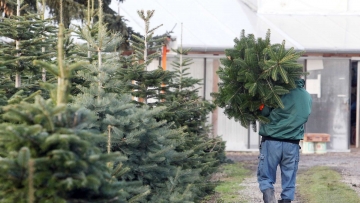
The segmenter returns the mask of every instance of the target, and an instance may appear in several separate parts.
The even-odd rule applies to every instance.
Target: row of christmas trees
[[[18,15],[0,19],[0,36],[7,37],[0,45],[0,107],[0,202],[102,202],[196,202],[214,189],[215,184],[210,182],[210,177],[224,158],[224,142],[217,138],[208,138],[209,128],[206,124],[207,115],[214,109],[214,105],[199,98],[197,90],[192,88],[201,81],[186,76],[189,60],[173,63],[176,71],[147,70],[148,65],[158,56],[156,41],[152,36],[155,29],[150,29],[149,22],[155,11],[138,12],[145,25],[144,37],[131,42],[135,54],[123,56],[116,51],[120,41],[124,39],[118,34],[108,32],[103,21],[102,0],[98,0],[99,7],[96,11],[98,19],[94,24],[89,13],[86,25],[78,27],[72,31],[64,29],[61,15],[58,27],[54,27],[51,22],[36,14],[29,14],[25,8],[21,8],[18,0]],[[69,36],[73,33],[86,42],[85,44],[74,44]],[[180,55],[186,54],[186,50],[180,49],[176,52]],[[60,11],[64,4],[60,1]]]

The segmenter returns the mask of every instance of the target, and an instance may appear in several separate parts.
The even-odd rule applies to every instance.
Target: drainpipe
[[[167,47],[167,43],[168,45],[170,41],[170,37],[169,36],[164,40],[166,40],[163,46],[162,51],[161,61],[162,65],[162,68],[165,72],[167,68],[166,69],[167,55],[168,50]],[[165,87],[165,84],[163,83],[162,82],[161,87]],[[160,93],[160,94],[164,94],[165,92],[161,90]],[[162,101],[164,100],[159,100]],[[159,62],[160,64],[160,61]]]
[[[167,53],[169,50],[167,48],[167,44],[169,44],[170,40],[170,36],[167,36],[165,40],[166,40],[163,46],[162,53],[162,58],[161,56],[162,60],[162,66],[163,70],[166,70]]]
[[[204,76],[203,85],[204,83],[203,88],[203,100],[206,100],[206,68],[207,58],[204,58]]]
[[[218,71],[220,64],[220,63],[219,59],[213,59],[212,71],[213,79],[213,83],[212,92],[218,92],[218,84],[219,78],[216,72]],[[212,113],[212,118],[213,134],[213,138],[217,136],[218,132],[218,107],[215,107],[215,109]]]
[[[165,45],[163,45],[162,54],[162,58],[161,56],[162,62],[162,69],[165,70],[166,70],[166,64],[167,58],[166,60],[167,46]]]

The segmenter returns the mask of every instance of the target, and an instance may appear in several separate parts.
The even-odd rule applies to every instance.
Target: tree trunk
[[[21,86],[21,75],[19,71],[17,69],[15,79],[15,87],[18,88]],[[17,0],[17,16],[20,16],[20,0]],[[21,41],[17,40],[15,41],[16,49],[17,50],[19,50],[20,42]],[[17,54],[18,57],[21,55]],[[18,63],[19,65],[19,62]]]

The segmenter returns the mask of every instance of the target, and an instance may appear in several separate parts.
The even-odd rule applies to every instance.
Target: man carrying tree
[[[280,165],[282,174],[282,187],[281,200],[278,202],[291,202],[294,198],[296,174],[298,165],[299,155],[299,141],[303,139],[304,133],[304,123],[306,123],[311,111],[312,100],[309,94],[304,88],[304,81],[300,77],[309,74],[302,71],[304,66],[297,62],[302,52],[295,51],[293,47],[286,49],[284,40],[281,44],[270,44],[270,30],[268,30],[265,39],[257,38],[252,34],[245,35],[244,29],[240,34],[240,39],[236,38],[234,48],[225,50],[226,58],[221,59],[222,66],[217,72],[221,81],[219,84],[219,91],[211,94],[215,98],[214,103],[224,109],[224,114],[236,121],[240,121],[240,124],[246,128],[252,125],[255,132],[256,130],[256,123],[260,122],[261,124],[259,133],[262,137],[262,142],[260,148],[259,165],[257,174],[260,189],[263,193],[265,203],[275,203],[274,188],[273,184],[276,182],[276,170],[278,165]]]
[[[259,134],[262,138],[260,148],[259,162],[257,175],[259,187],[263,194],[263,199],[265,203],[276,203],[273,184],[276,182],[276,174],[277,166],[280,165],[281,173],[281,183],[282,187],[281,198],[277,203],[287,203],[294,199],[296,179],[296,175],[298,167],[299,155],[299,141],[303,139],[304,133],[304,124],[306,123],[311,112],[312,102],[311,96],[304,88],[304,79],[295,81],[297,88],[293,89],[288,94],[282,95],[281,100],[284,104],[284,108],[274,108],[274,109],[264,106],[261,111],[262,115],[267,117],[270,121],[269,123],[265,123],[260,126]]]

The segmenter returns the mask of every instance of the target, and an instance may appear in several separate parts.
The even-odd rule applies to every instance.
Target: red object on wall
[[[166,70],[166,63],[167,59],[166,56],[167,52],[171,51],[167,49],[167,45],[170,43],[171,39],[169,36],[165,38],[165,45],[163,45],[162,52],[162,66],[163,70]]]
[[[166,70],[166,63],[167,59],[166,58],[167,51],[167,47],[168,46],[164,45],[162,51],[162,66],[163,70]]]

